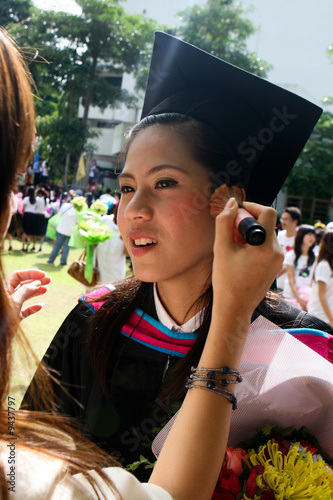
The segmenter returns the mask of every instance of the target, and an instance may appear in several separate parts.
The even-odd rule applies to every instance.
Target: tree
[[[332,197],[333,175],[333,114],[324,111],[313,132],[295,165],[288,177],[284,185],[284,189],[293,194],[310,198],[330,199]]]
[[[28,18],[32,4],[31,0],[1,0],[0,5],[0,25],[8,28],[11,23],[18,23]]]
[[[327,50],[327,53],[328,57],[331,61],[332,64],[333,62],[333,45],[330,45]],[[333,105],[333,93],[332,95],[324,97],[323,102],[326,104]]]
[[[333,114],[327,111],[322,114],[319,120],[293,169],[289,175],[284,185],[284,189],[293,194],[310,198],[332,199],[333,175]],[[327,50],[328,57],[333,61],[333,44]],[[326,96],[323,100],[326,104],[332,103],[333,97]]]
[[[37,102],[39,114],[45,118],[40,121],[43,142],[45,143],[45,133],[49,141],[53,135],[59,136],[59,121],[66,125],[65,132],[62,136],[63,162],[65,166],[65,185],[67,181],[67,173],[72,170],[88,137],[87,123],[90,105],[94,105],[103,109],[114,104],[120,89],[108,75],[117,76],[126,71],[131,72],[138,67],[146,44],[153,39],[153,33],[156,27],[154,22],[139,15],[127,15],[117,0],[76,0],[83,10],[80,16],[59,12],[51,12],[35,9],[26,24],[17,28],[16,36],[21,46],[37,48],[40,55],[37,63],[31,64],[32,70],[41,100]],[[84,106],[83,118],[80,122],[76,116],[80,100]],[[48,143],[49,157],[52,165],[53,145]],[[54,109],[50,119],[50,112],[45,112],[45,105],[49,108],[53,103]],[[81,126],[82,141],[77,141],[77,133]],[[130,99],[124,92],[121,99]],[[59,139],[53,142],[59,145]]]
[[[204,6],[195,5],[186,9],[178,14],[181,19],[181,25],[179,33],[185,41],[194,45],[226,61],[252,73],[265,77],[271,66],[264,62],[254,53],[249,53],[246,47],[246,39],[256,31],[252,22],[244,17],[245,11],[237,1],[237,3],[232,0],[208,0]]]

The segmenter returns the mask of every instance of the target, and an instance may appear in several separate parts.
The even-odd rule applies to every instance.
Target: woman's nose
[[[132,197],[127,206],[125,210],[125,217],[129,220],[141,219],[144,220],[149,220],[152,218],[153,212],[150,196],[144,191],[137,190]]]

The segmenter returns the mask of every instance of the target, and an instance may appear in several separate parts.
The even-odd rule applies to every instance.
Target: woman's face
[[[139,132],[130,146],[124,168],[119,180],[122,194],[118,214],[118,225],[124,241],[132,260],[134,273],[139,279],[149,282],[159,282],[167,280],[200,280],[205,281],[211,272],[215,226],[214,220],[209,213],[209,198],[211,193],[208,172],[194,160],[181,134],[177,130],[167,126],[155,125]]]
[[[309,248],[311,248],[314,244],[315,246],[316,241],[316,237],[315,233],[309,232],[310,233],[306,233],[303,238],[303,244],[304,244]]]

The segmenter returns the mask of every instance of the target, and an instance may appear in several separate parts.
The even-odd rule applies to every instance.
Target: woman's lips
[[[134,240],[132,240],[131,252],[134,257],[137,257],[146,255],[146,254],[154,249],[158,243],[157,240],[155,240],[147,238],[143,238]]]

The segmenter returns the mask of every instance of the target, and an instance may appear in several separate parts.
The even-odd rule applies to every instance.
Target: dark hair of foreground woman
[[[35,116],[30,77],[22,56],[12,40],[4,31],[0,29],[0,204],[0,234],[5,235],[11,207],[11,194],[15,187],[18,176],[22,173],[34,150],[35,138]],[[112,489],[112,483],[100,467],[115,464],[114,460],[81,435],[70,423],[69,419],[40,412],[15,411],[15,436],[21,449],[33,451],[54,459],[61,459],[64,464],[63,470],[65,474],[85,473],[94,468]],[[5,289],[5,281],[2,263],[0,258],[0,399],[0,440],[5,446],[13,440],[12,430],[9,430],[8,410],[7,398],[12,367],[12,354],[14,337],[31,356],[33,356],[28,342],[19,326],[19,319],[10,302]],[[38,394],[52,406],[52,391],[48,375],[41,370],[37,385]],[[0,458],[0,498],[4,500],[8,498],[8,483],[3,464]],[[88,475],[88,479],[93,485],[95,481]]]

